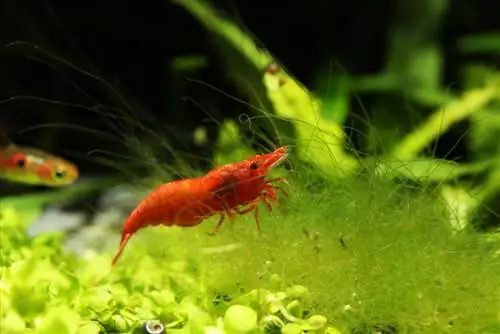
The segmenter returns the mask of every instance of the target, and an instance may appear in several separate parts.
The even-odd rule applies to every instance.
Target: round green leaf
[[[247,333],[253,330],[257,327],[257,314],[252,308],[242,305],[234,305],[229,307],[224,316],[224,327],[228,333]]]

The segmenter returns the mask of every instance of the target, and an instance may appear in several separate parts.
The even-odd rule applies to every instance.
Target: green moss
[[[337,184],[332,183],[307,193],[304,185],[298,185],[291,198],[284,203],[285,216],[281,218],[277,213],[262,219],[263,234],[258,236],[251,216],[242,217],[232,226],[227,226],[219,238],[229,243],[239,242],[244,246],[232,252],[212,257],[204,264],[210,272],[208,286],[223,285],[229,294],[237,294],[241,287],[268,286],[267,277],[277,272],[287,284],[302,284],[311,290],[306,302],[311,312],[319,312],[344,325],[345,330],[370,324],[396,325],[398,332],[438,332],[477,333],[488,332],[489,326],[499,326],[500,294],[500,259],[494,256],[494,249],[500,246],[485,243],[480,235],[467,231],[455,235],[450,229],[445,212],[431,192],[425,193],[375,180],[345,180]]]

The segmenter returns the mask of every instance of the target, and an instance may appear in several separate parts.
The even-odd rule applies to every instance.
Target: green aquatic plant
[[[196,250],[196,246],[189,252],[167,256],[167,260],[158,262],[153,257],[147,256],[138,261],[129,261],[127,265],[111,270],[108,254],[100,255],[90,252],[82,259],[62,250],[63,235],[59,233],[44,234],[31,238],[25,233],[26,217],[19,215],[14,209],[3,206],[0,211],[1,264],[0,292],[1,296],[0,329],[2,333],[77,333],[81,334],[104,333],[163,333],[166,329],[170,332],[199,333],[212,332],[233,334],[259,332],[257,310],[250,307],[251,301],[266,305],[266,297],[260,301],[253,292],[248,293],[247,304],[243,295],[240,303],[229,303],[225,309],[215,310],[215,297],[210,295],[203,283],[204,278],[196,261],[188,256]],[[320,326],[310,320],[296,317],[290,320],[282,319],[283,323],[298,323],[302,326],[327,328],[326,322]],[[282,291],[274,291],[286,297]]]
[[[325,183],[314,170],[299,169],[292,179],[293,191],[290,198],[281,200],[283,212],[262,213],[262,233],[258,235],[252,216],[241,216],[233,223],[228,223],[216,238],[206,237],[217,221],[215,217],[192,229],[156,227],[142,230],[133,239],[116,267],[109,266],[114,249],[99,255],[89,250],[82,258],[62,251],[62,234],[43,234],[30,239],[25,232],[26,220],[35,217],[24,205],[22,217],[12,208],[3,204],[1,211],[1,331],[7,333],[143,333],[146,323],[150,332],[229,333],[369,333],[378,328],[393,328],[396,333],[494,333],[500,330],[500,240],[467,231],[455,233],[448,226],[446,213],[436,197],[415,189],[395,185],[389,180],[369,177],[339,180]]]
[[[316,90],[312,91],[293,77],[265,47],[227,15],[223,15],[209,0],[171,0],[193,16],[207,32],[213,50],[225,72],[234,85],[249,102],[249,116],[245,124],[253,131],[262,127],[270,129],[281,143],[296,145],[296,154],[302,160],[315,166],[328,178],[349,177],[375,164],[377,174],[392,178],[401,178],[418,183],[430,181],[438,185],[480,173],[489,173],[487,180],[478,184],[456,185],[454,192],[468,192],[472,205],[461,204],[462,217],[459,223],[450,222],[457,230],[470,225],[481,209],[481,203],[495,201],[499,193],[498,171],[499,165],[495,141],[486,139],[498,137],[498,126],[494,120],[498,114],[500,76],[495,68],[482,68],[478,76],[477,66],[465,65],[466,70],[461,84],[467,89],[451,94],[441,85],[442,53],[433,33],[448,7],[444,1],[435,6],[429,6],[424,3],[411,4],[416,16],[434,19],[407,22],[396,15],[388,36],[390,43],[385,68],[381,74],[365,77],[351,77],[343,71],[312,65],[311,70],[317,74]],[[472,128],[474,152],[481,153],[482,158],[469,163],[457,163],[435,158],[425,152],[438,139],[458,123],[465,120],[472,120],[482,133]],[[395,102],[393,98],[381,95],[370,113],[374,119],[366,120],[367,129],[356,127],[362,135],[360,141],[365,142],[362,149],[370,154],[366,157],[353,150],[345,132],[347,115],[352,112],[349,103],[356,91],[394,93],[399,96],[396,100],[409,101],[412,106]],[[494,51],[493,46],[499,35],[467,37],[459,43],[463,52]],[[420,109],[417,124],[409,124],[414,112],[408,108]],[[444,200],[450,202],[447,189],[438,189]],[[404,12],[408,4],[396,6],[396,13]],[[423,106],[436,108],[435,112],[422,111]],[[280,70],[266,71],[269,66],[277,66]]]
[[[453,333],[486,333],[499,331],[500,287],[500,262],[498,257],[499,243],[469,230],[456,233],[448,226],[446,209],[439,205],[439,197],[409,187],[395,186],[390,182],[374,178],[314,183],[311,174],[302,173],[303,184],[296,180],[294,194],[285,206],[285,219],[268,219],[262,223],[263,234],[256,237],[251,221],[238,223],[233,232],[223,232],[220,237],[228,242],[241,242],[244,247],[217,256],[218,261],[210,264],[210,281],[225,286],[224,292],[230,295],[244,287],[254,285],[279,286],[284,283],[295,282],[308,287],[308,293],[299,300],[314,305],[312,309],[332,320],[342,332],[365,328],[361,333],[368,333],[375,327],[397,327],[397,333],[434,333],[446,331]],[[292,302],[286,306],[292,315],[301,314],[300,307]],[[275,278],[274,273],[280,274],[280,279]]]

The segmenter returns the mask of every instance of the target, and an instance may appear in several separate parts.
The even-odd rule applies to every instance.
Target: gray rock
[[[83,224],[85,220],[85,213],[69,213],[61,211],[59,207],[50,207],[46,209],[43,215],[38,218],[28,229],[28,235],[35,236],[41,233],[53,232],[62,231],[67,231],[72,230]]]

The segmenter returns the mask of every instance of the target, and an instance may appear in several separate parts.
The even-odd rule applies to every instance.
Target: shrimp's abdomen
[[[131,214],[123,226],[123,230],[129,233],[132,233],[145,226],[162,224],[168,226],[174,225],[181,226],[192,226],[196,225],[206,216],[210,214],[211,208],[206,204],[207,200],[210,196],[210,192],[205,191],[200,185],[199,180],[191,179],[185,179],[172,182],[159,187],[147,196]]]
[[[112,262],[113,266],[123,251],[128,241],[134,233],[145,227],[158,225],[188,227],[194,226],[199,224],[205,219],[214,214],[214,208],[208,203],[212,202],[213,194],[205,189],[203,180],[200,176],[199,178],[186,179],[178,180],[162,185],[149,194],[136,208],[129,216],[123,225],[121,239],[119,249]]]

